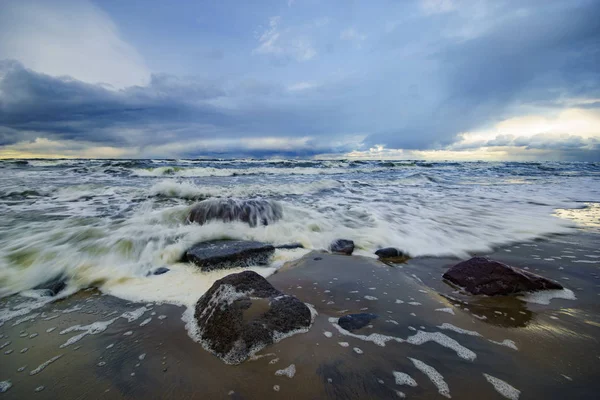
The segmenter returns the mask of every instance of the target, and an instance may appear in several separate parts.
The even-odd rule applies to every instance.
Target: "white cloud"
[[[32,141],[26,141],[20,142],[0,148],[0,159],[7,158],[125,158],[148,157],[177,157],[187,154],[191,151],[206,152],[219,152],[232,149],[239,151],[289,151],[308,150],[312,149],[314,138],[310,137],[289,138],[271,137],[257,137],[255,138],[223,138],[177,141],[162,144],[139,147],[123,147],[101,146],[97,144],[88,142],[68,140],[52,140],[44,138],[37,138]]]
[[[133,47],[122,39],[116,26],[107,14],[88,1],[74,1],[69,0],[58,2],[35,0],[5,0],[0,7],[0,59],[16,59],[33,70],[55,76],[67,75],[79,80],[91,83],[107,83],[117,88],[148,83],[150,73],[142,58]]]
[[[288,86],[287,89],[289,91],[302,91],[314,88],[318,86],[317,84],[310,82],[298,82]]]
[[[362,34],[355,29],[353,28],[349,28],[342,31],[341,31],[340,35],[340,39],[349,41],[353,41],[358,44],[362,43],[366,38],[366,35]]]
[[[572,143],[573,136],[581,139],[590,143],[589,139],[600,140],[600,111],[573,108],[561,111],[552,116],[536,115],[529,115],[507,119],[486,130],[462,133],[458,142],[451,146],[452,149],[477,147],[487,144],[491,146],[507,145],[511,144],[522,145],[531,138],[537,137],[538,144],[542,137],[545,142],[554,141],[558,143],[566,141]]]
[[[123,148],[108,146],[99,146],[96,144],[79,141],[66,140],[62,141],[43,138],[37,138],[32,141],[25,141],[0,147],[0,159],[5,158],[69,158],[73,157],[78,158],[112,158],[131,157],[135,156],[136,151],[129,148]]]
[[[421,0],[421,5],[423,9],[426,14],[435,14],[444,13],[452,11],[456,8],[456,4],[455,0]]]
[[[367,150],[356,150],[345,154],[345,157],[363,159],[394,159],[403,160],[412,159],[469,161],[484,160],[490,161],[505,160],[524,161],[577,159],[582,156],[592,159],[600,153],[600,111],[573,108],[560,111],[553,115],[532,115],[510,118],[495,125],[486,130],[461,133],[458,141],[444,148],[432,150],[389,149],[382,145],[376,145]],[[576,99],[575,102],[582,103],[581,99]]]
[[[269,26],[262,34],[259,38],[260,45],[254,50],[254,53],[263,54],[279,54],[284,50],[278,45],[277,41],[279,40],[280,34],[278,30],[278,26],[280,22],[281,18],[280,16],[274,16],[269,18]]]
[[[311,41],[305,36],[296,34],[291,28],[281,29],[281,16],[274,16],[269,19],[269,25],[262,34],[258,37],[259,45],[253,50],[253,54],[258,54],[290,57],[301,62],[308,61],[315,57],[317,53],[313,47]]]

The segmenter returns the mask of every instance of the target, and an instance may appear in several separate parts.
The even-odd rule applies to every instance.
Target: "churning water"
[[[573,230],[578,225],[598,230],[598,203],[600,199],[600,163],[433,163],[400,161],[189,160],[13,160],[0,162],[0,208],[3,217],[0,223],[0,296],[21,292],[59,276],[66,277],[72,290],[93,285],[108,293],[129,299],[191,304],[217,279],[233,271],[202,273],[192,266],[178,262],[185,249],[196,242],[225,238],[258,240],[278,245],[299,242],[307,249],[326,249],[332,240],[339,238],[355,240],[358,254],[370,255],[380,247],[395,246],[414,256],[437,255],[465,256],[470,252],[484,252],[495,246]],[[186,223],[187,215],[196,202],[211,198],[261,199],[276,202],[281,206],[282,218],[267,225],[252,226],[242,222],[210,222],[203,225]],[[255,268],[267,276],[286,261],[302,256],[308,250],[278,250],[270,267]],[[162,276],[148,276],[155,268],[167,266],[172,271]],[[593,213],[581,221],[580,214],[572,209]]]

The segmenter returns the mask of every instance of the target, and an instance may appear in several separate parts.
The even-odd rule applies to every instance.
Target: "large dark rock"
[[[408,255],[397,249],[392,247],[380,249],[375,252],[375,253],[379,258],[383,260],[396,261],[402,262],[407,260],[410,258]]]
[[[343,254],[350,255],[353,253],[355,246],[353,241],[351,240],[342,239],[338,239],[333,241],[330,245],[330,251],[334,253],[339,253]]]
[[[205,271],[217,269],[244,267],[255,265],[265,265],[269,263],[270,258],[276,249],[271,245],[266,243],[252,241],[232,240],[218,240],[198,243],[184,253],[183,262],[191,262],[195,264]]]
[[[240,273],[229,275],[215,282],[209,290],[198,300],[195,310],[195,318],[198,324],[198,331],[203,347],[229,364],[239,364],[266,346],[297,333],[306,332],[312,323],[311,310],[297,298],[282,293],[276,289],[265,279],[253,271],[245,271]]]
[[[358,330],[368,325],[372,320],[377,318],[378,315],[370,313],[361,313],[357,314],[349,314],[339,318],[338,323],[339,326],[348,331]]]
[[[555,289],[564,289],[561,285],[556,282],[547,279],[541,276],[482,257],[475,257],[457,264],[450,268],[443,276],[443,278],[465,289],[472,294],[482,294],[491,296],[496,295],[506,295],[516,293]]]
[[[258,199],[245,200],[233,199],[208,199],[200,202],[193,207],[187,218],[188,222],[198,223],[202,225],[209,221],[216,220],[227,222],[239,221],[247,223],[252,227],[260,225],[268,225],[282,218],[283,216],[283,210],[281,205],[275,201]]]

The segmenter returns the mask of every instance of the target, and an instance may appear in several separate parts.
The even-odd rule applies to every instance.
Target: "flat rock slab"
[[[474,257],[470,259],[457,264],[450,268],[443,276],[443,278],[467,290],[469,293],[477,295],[482,294],[491,296],[498,295],[504,295],[545,290],[564,289],[559,283],[521,269],[509,266],[505,264],[482,257]]]
[[[183,262],[192,262],[205,271],[230,268],[246,267],[256,265],[265,265],[269,263],[270,258],[273,254],[275,249],[272,245],[265,243],[253,241],[231,240],[218,240],[198,243],[185,252],[183,258]]]
[[[195,310],[195,317],[202,346],[228,364],[239,364],[266,346],[298,333],[306,332],[312,323],[312,316],[309,307],[295,297],[284,294],[275,288],[263,277],[252,271],[245,271],[237,274],[232,274],[215,282],[211,288],[198,300]]]

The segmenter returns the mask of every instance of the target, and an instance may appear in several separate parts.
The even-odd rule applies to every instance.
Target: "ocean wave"
[[[29,198],[34,198],[48,196],[48,193],[43,192],[31,189],[25,189],[27,190],[18,191],[0,192],[0,199],[9,200],[21,200]]]
[[[277,197],[289,195],[293,195],[312,194],[341,187],[342,183],[335,180],[323,180],[315,182],[284,184],[239,184],[228,186],[200,186],[188,181],[179,181],[170,179],[166,179],[155,184],[149,189],[149,194],[152,196],[172,198],[178,198],[188,200],[199,200],[214,197],[235,197],[240,198],[262,196],[270,196]]]
[[[74,288],[93,286],[129,299],[155,296],[156,300],[187,304],[192,297],[198,298],[219,274],[206,275],[189,265],[178,263],[184,251],[197,242],[218,239],[254,240],[276,244],[301,243],[306,249],[299,252],[277,250],[274,263],[264,273],[272,273],[283,261],[299,257],[310,249],[327,249],[332,240],[342,238],[354,240],[357,254],[374,257],[374,250],[392,245],[413,256],[467,256],[473,252],[485,252],[507,243],[531,240],[548,234],[569,232],[588,215],[551,215],[554,208],[575,208],[574,200],[599,200],[600,193],[594,177],[554,177],[546,181],[528,176],[518,181],[531,181],[530,185],[507,183],[511,171],[491,171],[490,166],[481,164],[465,167],[416,169],[411,166],[382,167],[376,162],[366,162],[357,168],[340,166],[343,162],[336,161],[327,167],[268,167],[264,161],[256,161],[256,168],[249,168],[246,160],[235,168],[221,168],[192,164],[176,169],[168,164],[148,169],[120,165],[111,167],[131,175],[103,174],[105,160],[77,164],[99,173],[72,174],[53,169],[15,168],[0,178],[2,194],[13,196],[0,204],[4,219],[0,231],[0,296],[21,292],[58,276],[65,276]],[[246,223],[212,221],[203,225],[185,223],[194,202],[206,198],[260,198],[277,201],[283,208],[282,218],[266,226],[251,227]],[[168,289],[163,282],[190,282],[199,285],[185,290]],[[147,277],[148,273],[161,266],[167,266],[172,270],[164,277]],[[241,171],[249,173],[234,179],[218,179]],[[503,181],[502,185],[476,184],[493,179]],[[458,185],[463,181],[476,182],[469,185]],[[356,175],[355,169],[361,169],[365,174]]]
[[[158,168],[138,169],[133,169],[133,175],[143,177],[163,177],[167,176],[186,177],[221,177],[251,175],[324,175],[345,174],[347,170],[340,168],[325,168],[307,167],[277,168],[261,167],[245,169],[219,168],[211,167],[195,167],[191,168],[179,167],[156,167]]]

